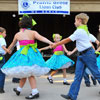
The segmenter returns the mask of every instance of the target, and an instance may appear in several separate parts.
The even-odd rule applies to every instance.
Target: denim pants
[[[84,75],[85,84],[90,85],[89,73],[88,75],[86,72],[85,70]]]
[[[3,55],[3,60],[0,61],[0,88],[4,89],[2,88],[4,88],[5,79],[5,75],[1,70],[2,67],[5,63],[5,57]]]
[[[94,49],[90,48],[92,49],[89,50],[85,53],[77,57],[76,68],[75,72],[75,76],[74,81],[71,86],[68,94],[71,98],[73,100],[77,100],[78,92],[79,92],[82,79],[82,78],[84,74],[85,68],[85,64],[86,66],[89,70],[90,70],[94,77],[98,80],[98,81],[100,85],[100,71],[99,73],[96,61],[96,57]]]
[[[89,75],[86,71],[85,69],[84,76],[85,84],[88,85],[90,85],[90,80]],[[92,80],[96,81],[97,80],[93,77],[95,76],[91,76]]]

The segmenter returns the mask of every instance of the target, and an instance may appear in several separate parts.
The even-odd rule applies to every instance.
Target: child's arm
[[[2,48],[4,49],[6,53],[10,53],[9,49],[7,49],[3,44]]]
[[[100,42],[97,40],[95,42],[97,45],[97,49],[100,45]]]
[[[68,54],[68,51],[66,47],[65,46],[64,44],[63,47],[64,51]]]
[[[100,46],[99,46],[96,51],[97,52],[99,52],[100,50]]]
[[[77,50],[76,46],[73,50],[73,51],[70,52],[69,50],[68,54],[69,56],[76,52]]]
[[[100,49],[100,45],[95,52],[95,54],[99,54],[100,56],[100,51],[99,53]]]
[[[34,32],[35,33],[35,37],[36,39],[49,44],[53,44],[51,41],[44,37],[39,34],[40,33]]]
[[[56,46],[68,43],[72,41],[70,38],[66,38],[64,39],[59,42],[55,44],[51,45],[51,48],[55,48]]]
[[[50,49],[50,46],[49,46],[39,49],[40,53],[43,49],[44,50]]]
[[[99,52],[100,50],[100,43],[97,39],[95,42],[96,43],[98,48],[97,48],[96,52]]]
[[[13,50],[13,49],[17,42],[17,35],[15,35],[13,40],[9,47],[8,48],[8,49]]]
[[[91,41],[90,42],[91,44],[93,49],[95,50],[95,48]]]

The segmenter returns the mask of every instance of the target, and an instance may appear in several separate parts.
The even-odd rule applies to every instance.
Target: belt
[[[85,53],[91,49],[94,49],[91,47],[81,52],[79,52],[79,55],[81,55]]]

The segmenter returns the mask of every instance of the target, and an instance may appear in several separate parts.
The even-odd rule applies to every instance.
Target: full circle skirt
[[[19,78],[23,78],[33,76],[40,76],[46,74],[50,71],[50,68],[47,67],[47,65],[44,60],[41,54],[37,48],[36,51],[38,52],[36,52],[31,48],[29,48],[27,55],[21,54],[21,52],[23,48],[19,49],[21,50],[16,51],[4,65],[1,70],[3,70],[1,71],[7,75],[7,76]]]

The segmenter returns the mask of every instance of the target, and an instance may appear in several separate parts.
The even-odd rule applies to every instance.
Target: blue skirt
[[[97,64],[99,71],[100,69],[100,54],[97,58]]]
[[[47,67],[47,65],[44,60],[41,54],[38,49],[37,50],[36,48],[37,52],[34,52],[32,48],[29,48],[27,55],[25,55],[21,54],[21,52],[23,48],[21,48],[21,49],[15,52],[11,57],[5,64],[2,68],[3,69],[1,69],[3,73],[4,73],[8,76],[13,77],[22,78],[32,76],[40,76],[46,74],[50,71],[50,68]]]
[[[67,68],[73,65],[74,63],[75,65],[75,62],[63,54],[64,55],[57,55],[53,54],[53,55],[50,59],[46,61],[47,66],[51,69],[55,69],[54,70],[60,69]]]

